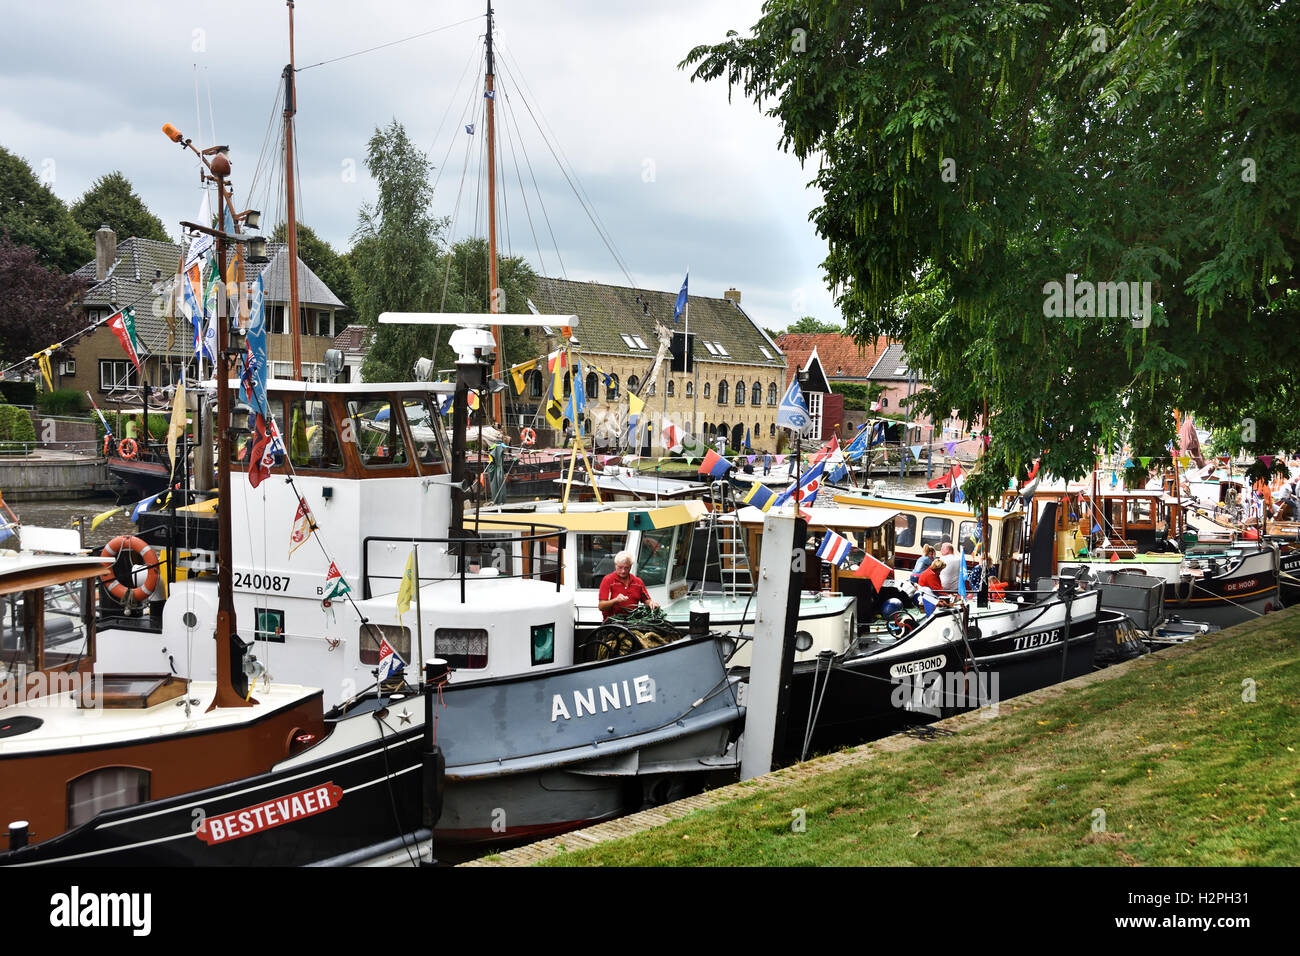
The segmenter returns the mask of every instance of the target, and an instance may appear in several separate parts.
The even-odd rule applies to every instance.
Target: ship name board
[[[1251,578],[1242,581],[1234,582],[1225,582],[1222,589],[1226,592],[1233,592],[1244,591],[1258,586],[1258,578]]]
[[[642,704],[653,703],[655,699],[655,681],[648,675],[641,675],[630,680],[626,679],[570,692],[566,694],[559,693],[553,694],[551,721],[587,716]],[[573,707],[572,712],[566,701],[571,696]]]
[[[940,654],[932,657],[920,660],[891,665],[890,670],[891,677],[905,677],[942,668],[946,663],[946,655]]]
[[[1013,639],[1013,650],[1019,650],[1050,645],[1060,642],[1061,628],[1052,629],[1054,630],[1019,636]]]

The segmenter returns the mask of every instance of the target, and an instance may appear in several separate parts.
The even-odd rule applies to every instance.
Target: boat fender
[[[112,539],[101,552],[102,556],[116,560],[123,549],[128,549],[139,557],[147,570],[144,584],[131,587],[121,581],[111,567],[102,574],[99,579],[111,597],[118,602],[123,602],[128,595],[137,604],[143,604],[154,591],[159,581],[158,558],[152,548],[139,537],[121,535]]]

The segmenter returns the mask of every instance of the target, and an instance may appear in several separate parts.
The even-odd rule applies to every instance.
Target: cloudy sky
[[[815,171],[778,150],[778,125],[738,95],[729,105],[725,83],[693,84],[676,65],[695,44],[720,41],[729,28],[747,32],[760,14],[760,0],[662,0],[653,4],[620,0],[497,0],[498,134],[507,185],[499,241],[502,251],[523,255],[547,274],[583,280],[627,282],[551,152],[559,152],[638,286],[675,290],[689,264],[692,294],[716,296],[734,285],[759,323],[778,330],[803,314],[839,320],[819,266],[827,250],[807,218],[820,196],[807,186]],[[171,232],[196,215],[200,197],[195,163],[162,136],[159,125],[170,121],[197,142],[229,144],[238,196],[269,212],[282,203],[277,142],[249,196],[287,56],[287,10],[282,0],[61,2],[56,5],[6,3],[7,52],[0,64],[0,143],[25,158],[70,203],[107,170],[121,169]],[[455,218],[452,239],[485,232],[480,169],[481,125],[471,137],[464,128],[482,108],[483,0],[372,0],[298,0],[295,9],[300,219],[341,250],[349,246],[359,206],[375,195],[364,166],[365,144],[376,128],[396,118],[438,167],[434,213]],[[427,36],[316,66],[311,65],[435,29]]]

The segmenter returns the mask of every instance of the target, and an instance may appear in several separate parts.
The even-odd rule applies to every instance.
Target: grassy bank
[[[553,857],[545,865],[1296,865],[1300,854],[1300,607],[1136,663],[1130,671],[1025,707],[1005,702],[997,720],[971,720],[960,732],[896,751],[885,741],[862,749],[849,766],[819,774],[796,770],[788,784],[746,783],[739,798],[636,835]]]

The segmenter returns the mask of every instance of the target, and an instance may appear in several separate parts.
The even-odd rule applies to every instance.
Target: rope
[[[300,73],[318,67],[390,47],[441,32],[479,19],[479,15],[475,15],[456,22],[375,46],[323,60],[303,67],[296,68],[295,72]]]

